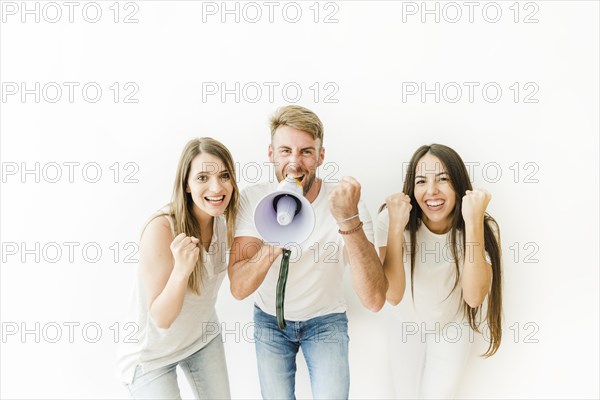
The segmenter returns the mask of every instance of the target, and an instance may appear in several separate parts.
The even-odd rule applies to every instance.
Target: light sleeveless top
[[[141,279],[138,272],[135,288],[131,296],[127,321],[136,322],[136,333],[128,339],[126,344],[123,338],[118,351],[117,366],[117,374],[120,380],[126,383],[132,383],[137,365],[145,372],[178,362],[196,352],[205,346],[220,333],[220,326],[215,308],[218,292],[225,275],[227,267],[226,252],[226,244],[227,230],[224,216],[214,217],[212,240],[207,252],[202,246],[200,255],[204,262],[200,291],[200,295],[196,295],[188,288],[185,295],[181,311],[168,330],[157,327],[150,317]],[[169,221],[174,236],[173,222],[170,217],[166,217]]]
[[[442,328],[448,323],[469,321],[463,315],[463,301],[461,283],[455,288],[456,272],[455,262],[451,249],[451,241],[450,232],[442,234],[437,234],[429,230],[425,223],[421,223],[416,235],[414,278],[414,295],[411,288],[411,258],[407,249],[404,254],[404,260],[406,287],[403,299],[399,305],[393,307],[393,315],[404,321],[419,322],[425,322],[429,326],[434,326],[438,322]],[[376,242],[378,247],[386,247],[389,224],[389,215],[387,207],[377,216],[376,231]],[[461,273],[464,264],[463,257],[464,251],[458,246],[459,269]],[[410,243],[410,235],[408,231],[404,231],[404,244]],[[486,315],[487,297],[482,306],[482,315]],[[490,255],[485,251],[486,262],[491,263]]]

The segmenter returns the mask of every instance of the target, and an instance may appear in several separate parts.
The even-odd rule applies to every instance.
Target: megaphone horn
[[[302,187],[297,180],[288,177],[280,183],[276,191],[266,195],[257,203],[254,212],[254,220],[255,226],[259,234],[265,241],[273,243],[278,243],[283,246],[289,243],[301,243],[308,239],[314,228],[315,222],[315,218],[314,211],[310,203],[302,194]]]

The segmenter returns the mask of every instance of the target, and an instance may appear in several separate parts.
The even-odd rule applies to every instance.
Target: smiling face
[[[231,179],[231,173],[221,159],[216,156],[206,153],[201,153],[192,160],[187,185],[186,192],[191,194],[192,200],[194,204],[194,214],[201,220],[205,220],[210,217],[223,215],[231,199],[233,190],[233,185]]]
[[[418,204],[422,211],[422,219],[430,231],[441,234],[446,232],[451,228],[452,222],[452,216],[456,203],[456,193],[453,187],[446,169],[440,159],[430,153],[426,153],[417,163],[416,168],[414,187],[414,196]]]
[[[310,134],[289,126],[279,126],[273,136],[271,145],[269,145],[269,160],[274,163],[276,176],[279,182],[283,180],[288,175],[299,180],[303,188],[304,194],[310,202],[316,197],[319,185],[315,185],[317,168],[323,163],[324,157],[324,150],[319,139],[314,139]]]

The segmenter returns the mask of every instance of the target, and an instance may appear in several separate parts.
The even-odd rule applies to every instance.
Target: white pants
[[[467,362],[474,335],[467,322],[453,322],[448,324],[403,321],[395,317],[391,321],[389,331],[390,366],[395,392],[395,397],[400,399],[431,398],[441,399],[454,397]]]

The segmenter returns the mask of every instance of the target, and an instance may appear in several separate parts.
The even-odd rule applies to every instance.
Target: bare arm
[[[230,289],[235,299],[241,300],[253,293],[261,284],[264,280],[265,276],[277,257],[282,254],[283,250],[263,242],[259,238],[245,236],[235,238],[232,247],[229,261],[228,274],[230,281]]]
[[[365,307],[374,312],[380,311],[385,302],[385,294],[388,286],[388,282],[384,273],[378,256],[374,246],[367,238],[362,229],[349,235],[343,235],[344,241],[344,251],[349,262],[354,290],[360,298],[361,302]],[[347,224],[339,224],[341,230],[348,230],[353,228],[353,226],[348,227]]]
[[[403,258],[404,253],[403,246],[403,229],[399,231],[391,228],[388,232],[388,246],[380,247],[380,257],[383,264],[383,269],[389,284],[386,294],[387,301],[394,306],[399,304],[403,297],[405,290],[406,282]]]
[[[142,236],[140,246],[140,271],[142,283],[148,306],[149,314],[152,320],[159,328],[168,329],[180,313],[190,274],[194,267],[199,253],[198,240],[194,238],[187,238],[183,233],[173,240],[169,222],[162,216],[151,221],[146,228]],[[180,258],[176,264],[170,245],[176,241],[188,253],[186,258]]]
[[[487,191],[475,189],[467,192],[463,199],[462,208],[462,212],[465,222],[465,230],[466,248],[464,252],[464,265],[461,279],[461,283],[464,299],[470,307],[475,308],[482,304],[491,287],[492,273],[491,265],[487,263],[485,256],[484,227],[484,220],[485,210],[492,196]]]
[[[377,312],[382,308],[385,302],[385,295],[388,287],[388,283],[374,245],[367,239],[364,230],[360,229],[352,233],[342,235],[344,242],[344,250],[350,265],[353,286],[363,305],[372,311]],[[358,204],[360,197],[360,185],[353,177],[343,177],[339,183],[329,194],[329,204],[332,215],[337,221],[341,221],[353,215],[358,214]],[[341,231],[349,231],[356,227],[361,221],[356,218],[337,223]]]
[[[461,281],[464,299],[470,307],[475,308],[482,304],[491,287],[492,271],[491,265],[486,260],[485,255],[483,222],[474,224],[466,224],[465,228],[466,240],[465,259]]]
[[[386,294],[386,298],[389,303],[393,305],[399,304],[402,299],[405,292],[406,280],[404,266],[404,231],[409,219],[410,213],[412,207],[409,196],[402,193],[397,193],[387,197],[386,202],[389,222],[387,232],[387,246],[380,248],[380,255],[383,265],[384,272],[388,280],[389,286]]]

